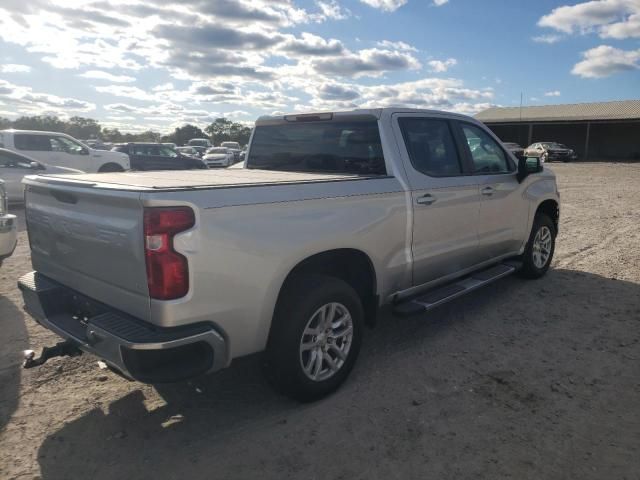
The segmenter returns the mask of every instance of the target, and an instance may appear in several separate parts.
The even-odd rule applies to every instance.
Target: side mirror
[[[34,161],[29,163],[30,168],[36,170],[44,170],[45,168],[44,166],[37,162]]]
[[[539,157],[524,157],[519,159],[518,166],[517,180],[521,183],[525,178],[531,174],[539,173],[543,171],[543,167]]]

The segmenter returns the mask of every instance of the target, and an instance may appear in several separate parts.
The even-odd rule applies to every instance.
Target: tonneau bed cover
[[[223,188],[245,186],[254,186],[290,183],[311,183],[344,180],[355,180],[370,177],[347,174],[310,173],[298,172],[289,172],[239,168],[222,170],[203,170],[164,171],[129,172],[65,175],[40,175],[35,179],[29,176],[24,182],[28,184],[39,183],[63,184],[72,185],[76,187],[95,187],[122,190],[149,190],[153,191],[162,190],[205,188]]]

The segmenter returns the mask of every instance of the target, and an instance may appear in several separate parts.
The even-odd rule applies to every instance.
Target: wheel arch
[[[309,256],[298,262],[287,274],[278,293],[277,302],[279,302],[288,285],[297,275],[312,274],[321,274],[341,279],[351,286],[361,299],[365,315],[366,323],[371,326],[375,324],[378,305],[377,277],[374,265],[370,257],[361,250],[353,248],[341,248],[320,252]]]
[[[124,171],[124,170],[123,166],[117,163],[113,162],[108,162],[102,165],[101,165],[99,169],[98,170],[99,173],[106,172],[120,172]]]
[[[546,214],[553,221],[555,229],[557,234],[559,230],[559,203],[554,199],[546,199],[539,204],[536,210],[535,214],[537,215],[540,213]]]

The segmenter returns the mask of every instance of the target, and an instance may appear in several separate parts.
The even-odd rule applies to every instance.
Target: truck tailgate
[[[26,214],[33,267],[42,274],[55,280],[87,296],[142,319],[149,319],[149,303],[143,243],[143,211],[138,192],[101,189],[90,183],[58,180],[39,177],[26,181]]]

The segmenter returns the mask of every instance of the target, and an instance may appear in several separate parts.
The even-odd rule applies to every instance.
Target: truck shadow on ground
[[[2,348],[0,352],[0,432],[5,426],[18,406],[22,364],[22,351],[28,348],[28,337],[25,325],[25,315],[7,298],[0,296],[0,324],[2,340]]]
[[[333,463],[343,461],[342,472],[362,476],[348,464],[388,457],[387,462],[402,471],[403,454],[383,453],[374,449],[397,426],[417,391],[438,400],[421,404],[420,418],[439,419],[444,404],[461,406],[446,417],[447,430],[464,434],[444,437],[444,446],[453,452],[473,446],[485,452],[485,437],[462,437],[478,415],[473,406],[468,407],[454,390],[439,398],[435,387],[453,376],[462,384],[472,381],[474,371],[488,369],[496,356],[508,355],[500,350],[517,347],[522,358],[530,354],[531,368],[547,361],[534,354],[546,347],[571,348],[586,356],[584,362],[596,362],[593,341],[603,341],[601,321],[623,322],[631,337],[638,338],[637,320],[640,316],[640,285],[570,270],[554,270],[543,280],[533,282],[507,278],[419,318],[397,319],[386,315],[367,336],[355,371],[340,391],[323,401],[302,406],[273,392],[262,377],[260,356],[239,359],[231,368],[197,381],[155,387],[167,404],[148,411],[142,390],[137,390],[110,404],[106,411],[94,409],[49,435],[38,449],[42,479],[94,478],[201,478],[204,472],[207,478],[256,477],[301,476],[312,471],[317,479],[334,476]],[[530,452],[529,445],[558,433],[556,426],[524,417],[518,419],[529,434],[522,451]],[[491,403],[481,412],[499,433],[506,417],[513,414],[513,410],[501,410]],[[359,431],[368,433],[355,442],[349,441],[349,452],[338,453],[335,425],[345,425],[344,435],[353,439]],[[503,339],[490,349],[473,337],[482,334]],[[422,442],[422,438],[403,427],[406,442]],[[535,395],[543,405],[549,392],[536,391]],[[314,452],[313,445],[323,444],[324,452]],[[327,462],[327,452],[336,454],[335,460]],[[384,420],[385,415],[396,416],[389,422]],[[609,348],[602,342],[597,349]],[[309,428],[317,433],[308,436]],[[319,469],[311,468],[321,462]]]

